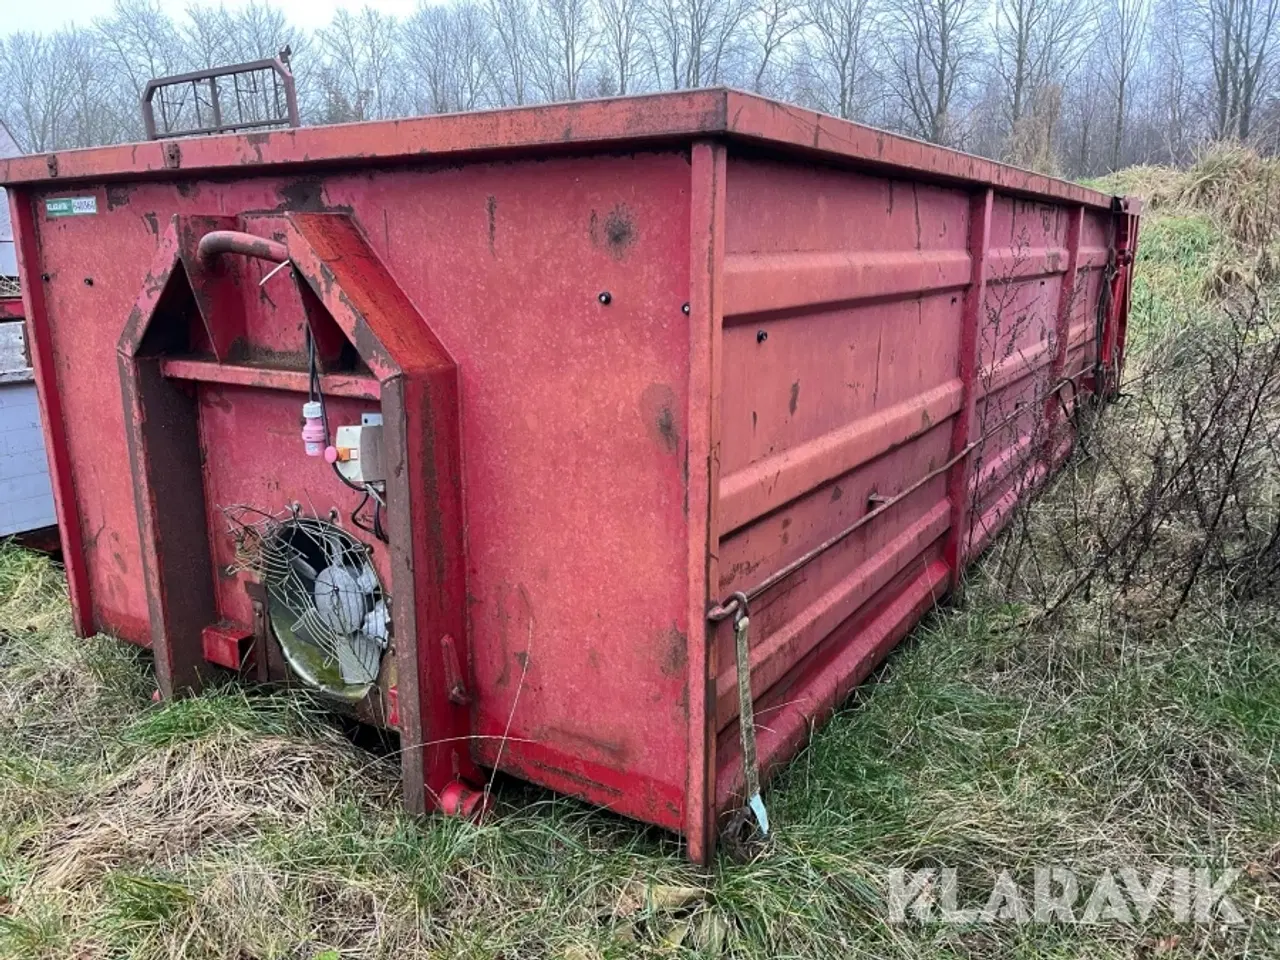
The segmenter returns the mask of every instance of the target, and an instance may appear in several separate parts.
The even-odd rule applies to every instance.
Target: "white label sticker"
[[[68,197],[50,198],[45,201],[46,214],[50,217],[59,217],[89,215],[96,215],[98,211],[96,197],[92,196],[84,197]]]

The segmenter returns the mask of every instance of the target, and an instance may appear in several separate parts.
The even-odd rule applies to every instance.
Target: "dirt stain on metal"
[[[675,394],[671,387],[665,384],[652,384],[643,391],[640,398],[640,415],[651,437],[669,453],[674,454],[678,452],[680,441],[677,419],[674,412],[675,406]]]
[[[497,598],[495,616],[499,643],[502,653],[502,667],[499,675],[495,680],[495,686],[506,687],[511,681],[512,646],[517,643],[529,643],[534,618],[531,599],[524,585],[517,583],[500,588]],[[525,656],[522,651],[514,656]]]
[[[593,210],[590,216],[589,231],[591,242],[597,248],[603,246],[615,260],[622,261],[637,238],[637,229],[632,211],[624,204],[617,204],[606,216],[601,226],[597,212]]]
[[[109,211],[125,206],[129,203],[135,188],[128,185],[108,185],[106,193],[107,208]]]
[[[487,216],[488,244],[491,255],[496,258],[496,219],[497,201],[494,195],[487,196]]]
[[[796,413],[800,388],[800,383],[797,379],[791,386],[789,404],[789,410],[792,415]]]
[[[324,212],[327,208],[323,195],[323,183],[317,179],[301,179],[286,184],[280,188],[278,192],[283,201],[283,208],[295,212]]]
[[[671,677],[683,676],[687,665],[687,650],[688,642],[686,634],[679,629],[674,623],[660,636],[659,647],[664,650],[661,672],[666,676]]]
[[[566,742],[578,745],[585,752],[597,754],[598,760],[611,765],[620,765],[626,761],[628,754],[626,744],[620,741],[604,739],[591,734],[561,726],[550,726],[534,731],[535,739],[549,743]]]

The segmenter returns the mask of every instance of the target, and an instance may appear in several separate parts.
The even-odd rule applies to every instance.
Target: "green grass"
[[[0,790],[0,954],[16,957],[317,957],[334,950],[339,957],[908,956],[1143,956],[1172,937],[1197,956],[1276,955],[1279,782],[1273,761],[1280,727],[1280,644],[1269,625],[1167,634],[1110,650],[1087,638],[1018,636],[996,588],[978,576],[962,607],[935,613],[767,791],[778,837],[752,865],[720,863],[707,875],[682,862],[675,842],[660,833],[516,783],[501,783],[499,814],[483,825],[408,817],[397,810],[395,765],[351,748],[306,698],[227,689],[163,707],[149,703],[146,661],[110,642],[89,641],[75,662],[91,678],[58,705],[32,696],[42,675],[65,691],[70,641],[64,617],[37,633],[16,632],[30,612],[12,600],[0,612],[6,635],[0,686],[6,697]],[[997,871],[1008,869],[1029,886],[1034,865],[1069,863],[1085,878],[1128,864],[1232,866],[1250,871],[1233,890],[1265,919],[1246,929],[1177,926],[1165,915],[1134,926],[892,925],[885,923],[885,871],[892,866],[956,865],[971,899],[983,901]],[[44,575],[43,563],[10,548],[0,554],[0,578],[18,566]],[[46,754],[43,735],[57,717],[67,726]]]
[[[686,864],[672,837],[514,781],[497,782],[498,810],[481,825],[400,812],[397,764],[353,748],[313,700],[301,694],[223,688],[180,703],[152,704],[150,664],[139,651],[105,638],[73,639],[61,576],[46,560],[3,546],[0,559],[0,958],[483,958],[743,957],[1100,958],[1280,956],[1280,626],[1266,609],[1195,616],[1171,628],[1097,629],[1087,600],[1055,624],[1026,628],[1024,599],[993,580],[994,559],[973,573],[961,603],[929,617],[766,791],[777,836],[752,864],[719,862],[707,873]],[[1007,869],[1029,891],[1035,866],[1070,864],[1084,882],[1125,866],[1239,868],[1232,899],[1246,911],[1246,925],[1177,924],[1162,910],[1146,921],[1097,925],[886,923],[886,872],[893,867],[956,866],[964,901],[983,903],[996,875]],[[1132,328],[1154,340],[1181,317],[1211,309],[1210,263],[1229,245],[1205,213],[1170,209],[1146,221]]]

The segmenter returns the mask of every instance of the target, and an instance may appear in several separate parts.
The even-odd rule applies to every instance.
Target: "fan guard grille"
[[[370,561],[369,548],[334,523],[295,514],[284,520],[269,518],[254,524],[242,524],[237,550],[264,583],[267,593],[268,618],[282,651],[293,671],[305,682],[327,694],[351,702],[362,700],[376,682],[390,636],[389,600]]]

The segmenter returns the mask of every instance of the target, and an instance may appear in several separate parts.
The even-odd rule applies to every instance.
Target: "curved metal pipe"
[[[235,253],[279,263],[283,263],[289,260],[288,249],[283,243],[240,231],[216,230],[205,234],[200,240],[197,247],[198,255],[202,260],[211,260],[222,253]]]

